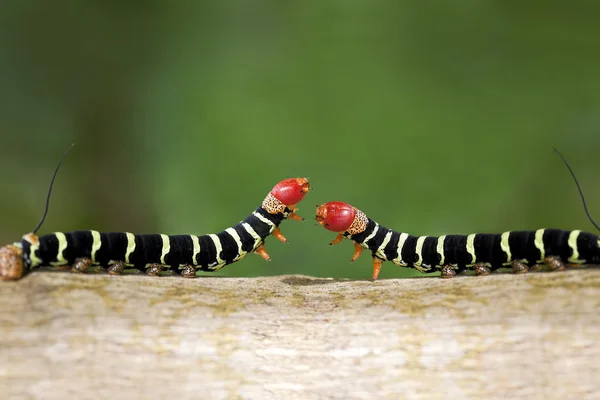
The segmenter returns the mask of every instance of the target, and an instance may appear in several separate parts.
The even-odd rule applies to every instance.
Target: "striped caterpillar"
[[[272,235],[283,242],[288,242],[279,229],[279,225],[284,219],[303,220],[296,212],[296,205],[311,188],[306,178],[292,178],[284,180],[275,185],[258,208],[249,216],[237,224],[218,233],[200,236],[190,235],[179,235],[169,236],[162,234],[135,235],[127,232],[102,233],[95,231],[77,231],[66,233],[58,232],[37,237],[35,233],[43,222],[47,212],[52,185],[65,153],[59,162],[51,182],[46,203],[46,210],[38,226],[30,233],[24,235],[21,241],[0,248],[0,277],[4,280],[20,279],[28,270],[43,265],[69,265],[72,272],[85,272],[93,265],[100,265],[108,267],[108,274],[121,274],[125,268],[134,268],[145,272],[149,275],[158,276],[164,270],[170,269],[180,273],[183,277],[192,278],[196,276],[196,270],[215,271],[226,265],[243,259],[247,253],[254,252],[270,262],[270,258],[264,247],[265,238]]]
[[[568,231],[556,229],[539,229],[535,231],[511,231],[500,234],[445,235],[438,237],[422,236],[418,237],[386,228],[380,225],[358,209],[344,202],[333,201],[317,206],[315,220],[321,225],[331,231],[339,233],[330,245],[338,244],[345,238],[354,241],[354,252],[351,262],[356,261],[364,249],[371,250],[373,259],[373,267],[372,280],[377,280],[383,261],[390,261],[399,266],[413,268],[426,273],[441,271],[441,278],[450,278],[466,270],[473,270],[478,276],[487,274],[502,267],[511,267],[514,273],[526,273],[530,270],[540,270],[543,263],[551,270],[565,270],[565,261],[573,266],[584,264],[600,264],[600,238],[596,235],[578,230]],[[581,196],[587,216],[595,227],[600,230],[589,214],[580,186],[571,168],[559,152],[555,149],[566,165],[574,179]]]

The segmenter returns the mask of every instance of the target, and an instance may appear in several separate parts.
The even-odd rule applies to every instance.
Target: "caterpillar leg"
[[[473,270],[474,270],[476,275],[479,276],[485,276],[490,274],[490,269],[483,263],[478,263],[473,266]]]
[[[125,269],[126,264],[122,261],[116,261],[114,264],[110,265],[107,269],[108,274],[111,275],[121,275]]]
[[[288,215],[287,219],[302,221],[305,219],[296,213],[297,209],[294,204],[287,207],[292,210]]]
[[[383,260],[377,257],[373,257],[373,268],[372,281],[378,280],[377,279],[381,269],[382,263],[383,265]]]
[[[277,227],[272,233],[273,236],[279,240],[284,243],[289,243],[289,242],[281,232],[279,227]]]
[[[352,262],[356,261],[360,256],[364,248],[358,244],[359,243],[354,242],[354,253],[352,258],[351,261]]]
[[[344,238],[343,234],[339,233],[338,234],[335,238],[335,239],[330,242],[329,245],[334,245],[340,243]]]
[[[259,255],[264,259],[269,262],[272,260],[266,251],[265,248],[263,244],[262,244],[253,252]]]
[[[195,278],[196,276],[196,270],[194,266],[190,265],[186,265],[182,267],[180,271],[180,275],[185,278]]]
[[[71,272],[78,273],[85,273],[87,272],[89,268],[93,263],[91,259],[86,257],[82,257],[84,258],[77,258],[74,262],[70,269]]]
[[[451,265],[443,265],[441,269],[441,278],[447,279],[452,278],[457,274]]]
[[[530,265],[529,270],[530,272],[535,271],[540,271],[542,269],[542,265],[540,264],[535,264],[531,266]]]
[[[146,274],[149,276],[160,276],[161,273],[164,267],[162,264],[152,263],[153,264],[148,264],[146,267]]]
[[[528,273],[529,269],[527,265],[519,261],[515,260],[514,259],[511,263],[512,270],[514,274],[523,274]]]
[[[549,256],[545,258],[544,259],[544,263],[548,268],[549,270],[554,271],[562,271],[566,269],[566,268],[562,260],[557,256]]]

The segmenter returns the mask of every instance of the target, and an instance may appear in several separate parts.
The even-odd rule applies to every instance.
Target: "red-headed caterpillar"
[[[272,235],[283,242],[287,242],[278,225],[285,219],[302,220],[303,218],[296,214],[296,206],[311,188],[306,178],[292,178],[281,181],[270,191],[260,206],[249,216],[237,224],[218,233],[199,236],[193,235],[179,235],[169,236],[162,234],[135,235],[127,232],[102,233],[95,231],[77,231],[66,233],[58,232],[41,236],[36,235],[46,216],[53,183],[61,163],[68,152],[68,149],[57,165],[52,178],[46,201],[46,207],[42,218],[34,230],[23,236],[22,241],[0,248],[0,277],[4,280],[20,279],[25,273],[33,268],[44,265],[70,266],[72,272],[85,272],[93,265],[107,266],[109,274],[121,274],[125,268],[134,268],[155,276],[159,275],[164,270],[171,269],[188,278],[196,277],[196,270],[215,271],[228,264],[241,260],[248,253],[253,252],[270,261],[264,246],[265,238]]]
[[[441,278],[450,278],[457,274],[466,270],[473,270],[476,275],[487,275],[491,271],[504,267],[512,267],[513,273],[523,273],[541,268],[542,263],[552,270],[565,270],[565,263],[578,265],[586,263],[591,264],[600,263],[600,240],[598,236],[578,230],[568,231],[557,229],[540,229],[533,231],[510,231],[498,234],[445,235],[438,237],[424,236],[418,237],[388,229],[375,222],[358,209],[344,202],[334,201],[318,205],[315,218],[320,225],[338,234],[330,245],[339,243],[345,238],[354,241],[354,254],[351,261],[355,261],[364,249],[370,250],[373,258],[373,280],[377,280],[383,261],[390,261],[399,266],[413,268],[426,273],[441,271]],[[586,214],[596,228],[600,229],[589,214],[581,188],[571,168],[562,155],[555,149],[566,165],[574,179],[582,199]]]

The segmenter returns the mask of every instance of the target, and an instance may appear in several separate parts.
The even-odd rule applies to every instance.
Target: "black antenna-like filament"
[[[53,186],[56,177],[59,169],[64,159],[76,143],[73,143],[65,152],[60,159],[54,171],[49,187],[46,199],[45,208],[42,218],[32,232],[34,235],[42,225],[45,219],[48,212],[50,199]]]
[[[572,169],[564,157],[557,149],[553,147],[553,150],[559,155],[571,174],[576,184],[578,190],[580,194],[584,208],[586,214],[591,223],[596,227],[596,229],[600,230],[600,226],[594,221],[589,212],[587,206],[584,195],[581,188],[579,183]]]

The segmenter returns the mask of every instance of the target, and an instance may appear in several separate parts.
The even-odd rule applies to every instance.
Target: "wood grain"
[[[283,276],[259,278],[202,278],[188,280],[176,277],[116,276],[36,272],[17,282],[0,282],[0,399],[129,398],[223,399],[306,398],[372,399],[479,398],[600,398],[600,270],[586,270],[521,275],[495,274],[487,277],[421,278],[371,282],[327,279],[302,276]]]

